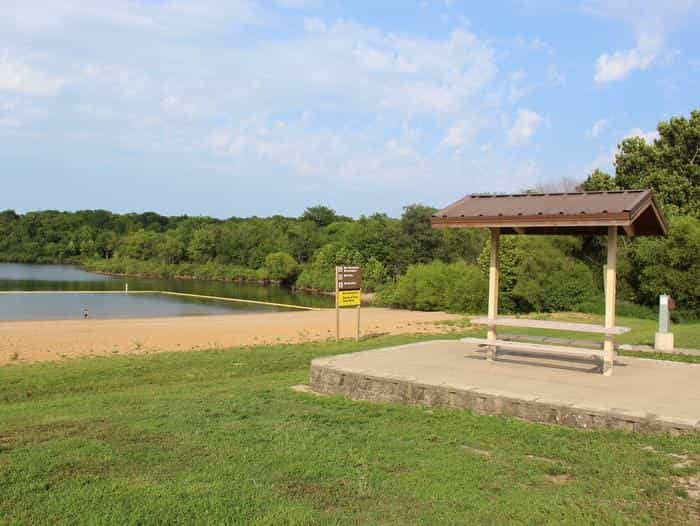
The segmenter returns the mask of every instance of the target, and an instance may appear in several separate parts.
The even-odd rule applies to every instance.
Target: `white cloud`
[[[602,53],[596,61],[595,82],[604,83],[622,80],[635,70],[644,70],[651,66],[658,58],[669,55],[664,46],[667,36],[677,28],[698,4],[697,0],[670,0],[663,2],[656,0],[586,0],[583,4],[583,10],[592,15],[621,22],[633,29],[635,36],[636,46],[630,49]]]
[[[663,42],[657,39],[643,39],[637,42],[637,47],[624,51],[618,51],[611,54],[604,53],[599,56],[596,63],[596,72],[594,78],[597,83],[604,83],[621,80],[625,78],[634,70],[643,70],[647,69],[659,54],[662,48]]]
[[[326,25],[321,19],[312,17],[308,17],[304,19],[304,29],[309,32],[322,32],[326,30]]]
[[[0,127],[19,127],[21,124],[20,120],[15,116],[16,110],[14,104],[5,102],[6,103],[0,102]]]
[[[538,127],[542,120],[542,117],[534,111],[527,109],[520,109],[518,113],[515,121],[508,133],[508,141],[511,146],[522,146],[527,144],[536,132]]]
[[[494,77],[497,70],[493,51],[472,33],[459,28],[442,40],[398,36],[354,23],[340,21],[330,25],[307,21],[305,37],[279,42],[270,42],[236,59],[239,76],[254,89],[241,89],[243,97],[264,97],[267,104],[278,102],[280,106],[288,107],[292,98],[321,97],[326,104],[333,103],[345,108],[351,103],[373,112],[396,111],[408,115],[459,112],[474,103],[472,97]]]
[[[306,8],[316,7],[320,4],[320,0],[276,0],[276,3],[281,6],[287,8],[299,9]]]
[[[554,64],[549,64],[546,73],[546,77],[549,83],[555,86],[563,86],[566,82],[566,75],[558,70],[557,66]]]
[[[478,125],[472,121],[463,120],[454,124],[448,131],[441,141],[441,146],[454,149],[460,151],[464,146],[471,145],[479,129]]]
[[[527,74],[524,70],[520,69],[512,73],[509,78],[509,87],[508,100],[512,102],[519,100],[529,93],[532,89],[532,86],[527,84]]]
[[[56,94],[60,87],[64,84],[64,80],[46,74],[25,64],[0,58],[0,92],[3,91],[35,96],[50,96]]]
[[[496,48],[495,42],[465,27],[434,36],[403,33],[347,20],[307,17],[305,12],[284,18],[266,2],[263,8],[251,1],[191,0],[148,2],[106,0],[98,6],[89,0],[53,2],[18,0],[10,15],[0,21],[0,33],[19,49],[25,69],[16,98],[26,98],[30,92],[61,95],[28,100],[52,117],[31,128],[41,115],[0,112],[4,136],[11,125],[74,153],[128,151],[135,164],[160,163],[165,156],[177,164],[191,152],[194,164],[211,163],[231,179],[250,174],[252,179],[267,177],[288,189],[298,181],[321,188],[368,183],[374,190],[390,182],[422,181],[435,195],[468,172],[490,174],[467,183],[476,190],[511,190],[513,173],[524,179],[539,170],[522,149],[503,156],[504,144],[525,145],[537,131],[542,117],[530,110],[518,111],[507,134],[497,125],[507,113],[509,92],[516,99],[538,86],[530,78],[531,71],[498,68],[508,51]],[[207,169],[199,169],[197,177],[208,178]]]
[[[49,2],[34,0],[9,0],[10,6],[3,6],[3,20],[0,20],[0,27],[5,24],[10,32],[47,34],[64,32],[68,29],[87,24],[103,29],[134,29],[163,34],[190,34],[202,31],[227,28],[244,25],[259,24],[265,18],[261,10],[253,0],[166,0],[156,3],[146,3],[133,0],[102,0],[98,2],[87,0],[53,1]]]
[[[581,4],[583,11],[594,16],[620,21],[647,32],[663,32],[671,30],[685,18],[698,4],[698,0],[669,0],[662,2],[655,0],[584,0]]]
[[[622,138],[626,138],[637,137],[642,138],[645,142],[651,145],[656,140],[659,138],[659,133],[655,130],[646,132],[639,128],[633,128]]]
[[[588,133],[589,136],[596,138],[601,134],[606,127],[608,123],[608,119],[602,118],[595,122]]]
[[[600,153],[590,162],[584,165],[582,172],[582,175],[587,176],[597,169],[607,172],[612,172],[614,169],[614,162],[617,152],[617,148],[608,151],[604,151]]]
[[[295,174],[309,179],[336,180],[342,183],[355,184],[362,182],[405,182],[412,179],[423,177],[426,172],[426,158],[417,152],[415,137],[410,134],[392,138],[381,144],[374,143],[374,133],[370,130],[362,130],[349,134],[343,134],[329,130],[313,131],[298,123],[267,125],[250,121],[235,129],[216,130],[208,139],[208,145],[214,153],[239,160],[269,163],[292,170]],[[354,155],[347,155],[349,148]]]
[[[516,37],[514,41],[515,47],[521,49],[528,51],[535,52],[541,52],[551,56],[554,52],[551,46],[543,41],[538,37],[530,38]]]
[[[26,129],[34,123],[39,122],[47,117],[47,112],[36,105],[37,99],[33,97],[22,94],[17,94],[0,97],[0,125],[6,129],[10,128],[17,129]]]

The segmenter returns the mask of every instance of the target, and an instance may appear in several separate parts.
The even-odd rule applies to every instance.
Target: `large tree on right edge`
[[[615,177],[607,178],[598,170],[591,174],[583,185],[585,190],[607,190],[613,187],[621,189],[653,188],[668,215],[689,215],[700,219],[700,110],[691,111],[690,118],[674,117],[667,122],[661,121],[657,127],[659,138],[650,144],[640,137],[633,137],[625,139],[619,144],[615,162]]]
[[[680,310],[694,317],[700,316],[700,201],[700,110],[691,112],[690,118],[676,117],[658,124],[659,138],[649,145],[639,137],[627,138],[619,144],[615,162],[616,168],[614,178],[598,170],[592,173],[581,187],[586,190],[597,190],[653,188],[669,220],[669,236],[665,238],[638,238],[631,243],[627,256],[631,264],[629,272],[623,277],[634,292],[632,300],[654,306],[660,293],[669,293],[678,300]]]

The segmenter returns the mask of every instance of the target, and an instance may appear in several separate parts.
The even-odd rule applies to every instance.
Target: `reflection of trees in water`
[[[276,285],[263,285],[248,283],[240,283],[193,280],[170,280],[136,279],[129,278],[129,285],[131,290],[167,290],[171,291],[225,297],[316,307],[333,307],[333,301],[331,297],[298,292]]]
[[[122,291],[128,281],[130,291],[147,290],[162,290],[252,300],[316,307],[333,307],[333,301],[331,297],[298,292],[275,285],[264,285],[249,283],[243,283],[191,280],[109,277],[85,272],[86,278],[81,280],[60,279],[62,269],[69,269],[68,276],[84,272],[77,268],[56,266],[56,280],[28,279],[2,279],[7,273],[1,272],[4,264],[0,263],[0,290],[59,291]],[[184,301],[201,304],[213,302],[229,310],[240,310],[241,304],[191,298],[177,298],[170,297],[169,300],[182,303]],[[22,276],[31,275],[35,265],[22,265]],[[45,271],[37,274],[46,275]],[[13,265],[15,269],[19,266]]]

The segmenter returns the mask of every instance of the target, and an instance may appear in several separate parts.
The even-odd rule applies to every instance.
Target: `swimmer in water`
[[[87,307],[86,306],[83,310],[83,315],[84,319],[88,319],[89,315],[89,312]]]

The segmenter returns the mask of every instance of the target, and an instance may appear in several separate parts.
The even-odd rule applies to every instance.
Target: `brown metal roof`
[[[666,235],[667,225],[652,191],[646,189],[620,191],[565,193],[495,195],[469,195],[433,215],[432,225],[437,228],[500,228],[503,233],[522,234],[571,234],[594,235],[607,234],[608,226],[618,226],[621,235]]]

